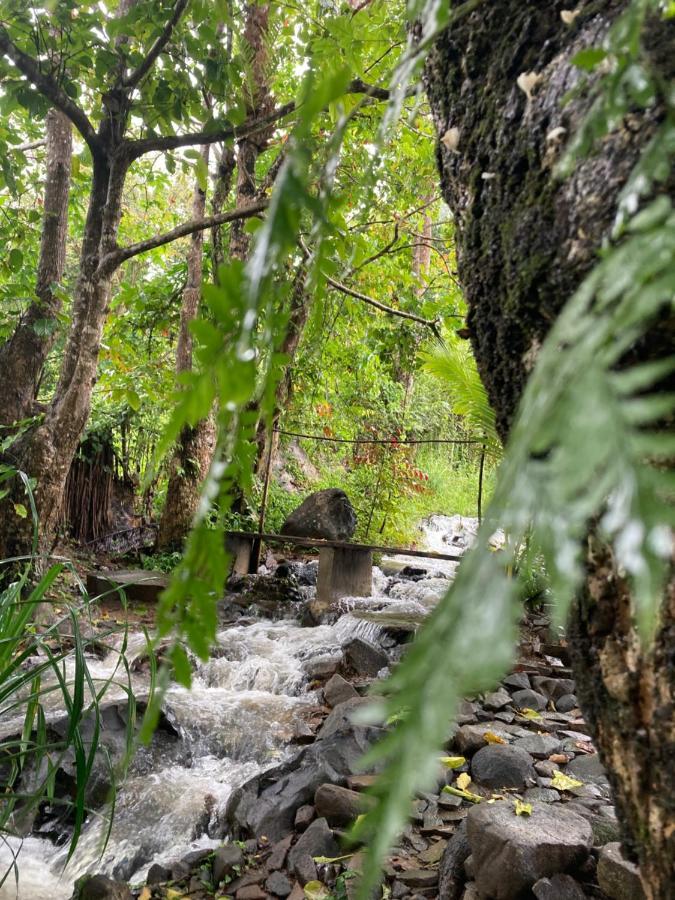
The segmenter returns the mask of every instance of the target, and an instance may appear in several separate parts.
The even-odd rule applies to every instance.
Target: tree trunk
[[[181,434],[171,463],[166,501],[159,524],[158,543],[159,548],[179,546],[189,531],[199,502],[201,485],[209,469],[215,445],[215,425],[211,416],[191,428],[186,425]],[[192,339],[190,331],[190,324],[199,312],[203,271],[203,231],[192,233],[187,259],[187,281],[183,292],[180,325],[176,354],[176,371],[178,375],[192,369]],[[192,206],[192,219],[204,218],[206,206],[206,193],[196,183]],[[203,159],[208,165],[209,147],[202,148]]]
[[[497,4],[484,4],[441,37],[427,61],[425,81],[439,137],[438,158],[444,196],[455,216],[459,273],[469,307],[468,324],[479,369],[496,413],[499,432],[505,439],[524,386],[541,344],[557,314],[595,262],[596,253],[615,217],[617,196],[640,153],[653,134],[661,110],[632,113],[564,183],[552,173],[564,143],[588,109],[589,98],[579,95],[565,106],[562,98],[579,83],[580,71],[570,61],[581,48],[599,44],[626,1],[583,5],[571,28],[559,16],[571,4],[557,0],[544,4],[529,0],[506,0]],[[631,618],[630,595],[606,550],[589,541],[587,586],[572,612],[569,633],[579,696],[603,762],[610,774],[626,851],[640,863],[646,894],[652,900],[672,900],[675,875],[675,589],[672,580],[664,597],[660,630],[652,650],[642,650]],[[666,85],[674,78],[673,23],[662,21],[646,35],[648,50]],[[517,85],[518,75],[531,72],[541,76],[530,97]],[[665,348],[659,335],[648,335],[643,348],[646,355],[659,355]]]
[[[52,289],[63,277],[66,249],[69,197],[71,176],[72,128],[70,121],[59,111],[53,109],[48,112],[46,123],[46,140],[47,148],[42,231],[35,292],[35,297],[24,312],[11,337],[0,349],[0,383],[6,386],[0,411],[0,425],[6,426],[35,414],[34,404],[43,367],[57,335],[56,318],[62,306],[59,294]],[[50,327],[38,328],[40,322]]]

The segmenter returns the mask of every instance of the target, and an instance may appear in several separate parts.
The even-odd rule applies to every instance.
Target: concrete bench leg
[[[250,570],[252,549],[252,543],[251,539],[229,534],[226,539],[226,551],[232,555],[232,574],[237,575],[244,575],[249,574]]]
[[[334,601],[346,596],[372,596],[372,551],[359,549],[335,548],[320,548],[319,553],[319,563],[316,604],[320,611],[328,609]]]

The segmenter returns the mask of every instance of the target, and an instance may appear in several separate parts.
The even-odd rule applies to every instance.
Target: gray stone
[[[325,739],[337,733],[350,732],[354,726],[352,721],[352,717],[355,711],[368,705],[370,701],[357,695],[357,696],[337,704],[326,718],[318,733],[318,738]]]
[[[540,776],[548,778],[552,778],[555,772],[559,770],[560,767],[556,764],[547,759],[545,760],[539,760],[535,762],[534,766],[537,773]]]
[[[476,722],[476,715],[477,705],[472,702],[464,700],[459,704],[455,720],[459,726]]]
[[[286,897],[292,892],[293,886],[289,879],[281,872],[275,870],[267,879],[265,883],[265,887],[268,892],[279,897]]]
[[[438,871],[430,869],[409,869],[398,873],[398,879],[409,887],[429,888],[435,886],[438,882],[439,876]]]
[[[316,867],[312,859],[318,856],[335,857],[339,855],[340,849],[325,818],[320,818],[315,820],[299,838],[288,854],[288,869],[292,874],[296,874],[301,882],[305,883],[316,878]]]
[[[506,740],[511,740],[511,735],[505,728],[503,723],[496,721],[491,721],[478,724],[463,725],[459,728],[453,739],[453,744],[461,755],[470,756],[481,748],[487,745],[485,733],[490,732]]]
[[[146,884],[149,885],[160,884],[170,880],[171,878],[171,871],[168,867],[155,863],[149,869],[146,878]]]
[[[502,683],[507,687],[512,689],[519,690],[530,689],[531,683],[528,674],[520,672],[522,673],[513,673],[503,679]]]
[[[438,894],[438,900],[460,900],[464,883],[464,865],[471,853],[467,835],[467,823],[464,819],[448,842],[440,862],[438,872],[439,877]]]
[[[467,816],[467,833],[471,853],[474,857],[476,884],[481,894],[499,900],[514,900],[531,888],[540,879],[568,871],[573,871],[586,862],[592,843],[592,832],[588,822],[561,806],[552,807],[542,803],[534,803],[531,815],[516,816],[512,801],[499,801],[493,804],[480,804],[470,809]]]
[[[352,822],[374,802],[369,796],[334,784],[323,784],[317,789],[314,799],[317,816],[325,818],[329,825],[333,827],[346,826]]]
[[[311,494],[290,514],[281,527],[281,533],[294,536],[341,541],[348,541],[353,537],[357,522],[356,514],[345,492],[334,487]]]
[[[388,657],[382,650],[366,640],[356,637],[349,641],[344,649],[346,663],[359,675],[364,676],[375,677],[380,670],[388,666]]]
[[[560,752],[562,744],[556,737],[552,735],[533,734],[527,737],[517,739],[514,744],[514,747],[524,750],[532,756],[538,759],[547,759],[550,755]]]
[[[323,688],[323,692],[326,703],[332,707],[334,707],[340,703],[354,698],[359,696],[354,687],[339,674],[334,674]]]
[[[533,887],[532,891],[537,900],[586,900],[586,896],[578,882],[569,875],[565,874],[558,874],[548,878],[540,879]]]
[[[532,802],[536,801],[548,803],[556,802],[560,800],[560,795],[558,791],[554,789],[545,787],[535,787],[529,788],[524,792],[524,800],[527,802]]]
[[[474,780],[485,787],[497,789],[502,788],[509,788],[522,789],[535,782],[535,773],[531,757],[524,750],[514,747],[496,744],[492,744],[484,747],[475,754],[471,761],[471,774]]]
[[[294,826],[296,830],[301,831],[305,830],[310,823],[316,818],[316,812],[314,806],[307,804],[302,806],[297,810],[294,821]]]
[[[547,699],[544,695],[532,690],[519,690],[514,692],[512,696],[514,704],[521,709],[533,709],[538,711],[546,709]]]
[[[215,851],[213,862],[213,878],[216,885],[220,883],[226,876],[231,876],[234,872],[235,867],[243,865],[244,860],[244,854],[240,847],[235,844],[226,844]]]
[[[573,694],[575,690],[575,682],[571,679],[547,677],[545,676],[534,676],[531,680],[534,689],[554,701],[566,694]]]
[[[620,844],[616,842],[608,844],[601,849],[597,869],[597,876],[599,885],[603,892],[612,900],[644,900],[645,895],[637,866],[623,858],[621,853]]]
[[[555,702],[555,707],[558,712],[565,713],[570,711],[578,707],[578,701],[575,694],[570,693],[560,696]]]
[[[486,695],[483,702],[483,706],[488,710],[495,711],[500,710],[511,703],[511,696],[503,687],[498,690]]]
[[[598,754],[582,754],[577,756],[566,766],[565,773],[576,779],[581,781],[585,784],[596,784],[603,785],[607,784],[607,776]]]

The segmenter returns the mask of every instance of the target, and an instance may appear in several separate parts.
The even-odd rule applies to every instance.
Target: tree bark
[[[557,0],[544,4],[529,0],[485,4],[440,37],[427,62],[424,78],[439,138],[438,158],[443,194],[455,217],[459,274],[469,306],[468,324],[479,370],[495,410],[500,434],[505,440],[524,386],[540,346],[559,311],[594,264],[598,248],[612,226],[618,194],[659,121],[660,108],[633,113],[563,182],[552,174],[563,145],[588,110],[589,98],[581,93],[565,105],[562,98],[579,83],[580,71],[570,61],[581,48],[599,44],[627,2],[583,3],[572,28],[563,23],[559,14],[571,4]],[[609,551],[590,537],[586,586],[574,607],[568,627],[579,698],[614,791],[625,851],[639,861],[646,893],[650,900],[672,900],[675,879],[675,586],[672,578],[664,595],[660,627],[653,648],[643,650],[635,630],[628,587],[617,572]],[[673,22],[661,21],[646,33],[647,50],[665,85],[675,76]],[[673,352],[667,328],[647,336],[640,351],[644,358]],[[541,76],[530,98],[517,85],[518,75],[531,72]]]
[[[215,427],[212,417],[208,417],[193,428],[186,426],[182,431],[171,462],[166,501],[160,520],[158,534],[158,546],[162,549],[180,545],[189,531],[199,502],[200,488],[210,466],[215,445]],[[176,353],[176,371],[178,375],[192,369],[192,339],[189,326],[199,312],[203,271],[203,230],[192,234],[187,260],[187,281],[183,292],[179,332]],[[206,206],[206,193],[195,183],[192,208],[192,219],[204,218]],[[202,156],[208,165],[209,146],[202,148]]]
[[[46,123],[46,143],[47,147],[42,232],[36,279],[35,297],[24,312],[11,337],[0,349],[0,383],[6,386],[0,413],[0,425],[8,426],[17,421],[28,418],[35,413],[34,404],[43,367],[57,336],[56,317],[60,311],[62,303],[59,293],[53,289],[62,279],[64,271],[68,225],[68,205],[71,179],[72,125],[65,115],[55,108],[48,112]],[[39,328],[38,323],[44,323],[50,328]]]

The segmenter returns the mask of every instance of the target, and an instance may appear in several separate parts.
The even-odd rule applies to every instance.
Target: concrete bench
[[[372,576],[373,552],[379,552],[390,556],[402,555],[459,562],[461,556],[457,555],[347,542],[322,540],[311,538],[250,532],[229,532],[227,536],[227,548],[232,557],[232,572],[239,575],[256,573],[259,556],[259,549],[262,542],[270,544],[288,544],[302,547],[319,549],[319,564],[317,586],[317,607],[327,609],[336,600],[346,596],[372,596]]]

